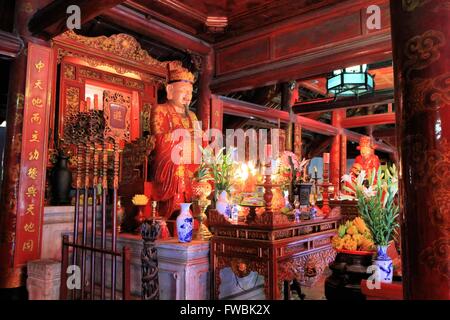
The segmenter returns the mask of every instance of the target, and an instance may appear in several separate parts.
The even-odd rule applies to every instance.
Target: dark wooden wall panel
[[[329,44],[352,38],[361,35],[361,31],[360,27],[361,21],[360,13],[359,11],[343,17],[338,17],[324,21],[322,24],[305,27],[298,25],[274,36],[273,41],[275,59],[283,58],[289,56],[295,55],[305,51]]]
[[[254,65],[261,64],[270,60],[270,39],[268,35],[251,41],[245,42],[239,45],[226,48],[217,52],[216,58],[217,64],[217,73],[222,74]]]
[[[388,2],[387,4],[379,5],[381,10],[381,30],[385,30],[390,28],[391,23],[390,12],[390,8]],[[375,33],[381,31],[379,30],[368,30],[366,26],[367,19],[370,17],[370,14],[367,14],[366,10],[362,10],[361,13],[362,19],[362,23],[363,33],[366,34]]]

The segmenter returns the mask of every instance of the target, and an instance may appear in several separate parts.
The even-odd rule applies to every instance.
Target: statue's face
[[[174,106],[179,107],[187,108],[191,102],[192,96],[193,87],[191,83],[187,82],[176,82],[174,83],[168,84],[166,89],[167,93],[167,98]]]
[[[373,154],[374,153],[372,148],[368,147],[362,147],[360,151],[360,152],[363,157],[367,157]]]

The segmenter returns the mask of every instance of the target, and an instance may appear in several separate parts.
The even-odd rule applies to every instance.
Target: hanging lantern
[[[327,80],[327,89],[328,93],[332,93],[336,96],[357,96],[372,92],[374,91],[375,84],[373,76],[368,73],[368,69],[366,64],[360,65],[337,70],[333,71],[333,73]]]

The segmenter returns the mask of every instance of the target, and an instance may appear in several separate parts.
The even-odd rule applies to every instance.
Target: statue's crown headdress
[[[372,137],[364,136],[360,138],[359,145],[357,148],[359,150],[364,147],[374,148],[374,145]]]
[[[192,83],[192,85],[195,81],[195,78],[193,74],[183,67],[181,62],[179,61],[172,61],[167,64],[167,83],[171,83],[180,81]]]

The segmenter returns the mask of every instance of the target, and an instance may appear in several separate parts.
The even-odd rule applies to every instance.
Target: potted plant
[[[214,182],[214,199],[217,201],[221,193],[225,191],[228,195],[230,193],[231,181],[233,170],[232,150],[231,148],[226,152],[224,152],[225,148],[220,149],[215,155],[212,148],[206,148],[202,149],[203,159],[206,168],[208,168]]]
[[[374,260],[374,265],[378,266],[378,278],[381,282],[392,283],[393,269],[392,259],[387,254],[387,248],[397,231],[398,226],[397,219],[399,212],[399,207],[396,200],[396,196],[398,192],[398,177],[395,165],[389,167],[379,168],[377,172],[370,175],[370,179],[366,181],[366,172],[362,170],[354,182],[350,176],[344,176],[343,180],[351,185],[351,187],[344,186],[345,190],[355,195],[359,212],[367,227],[370,230],[374,244],[377,246],[377,254]]]

